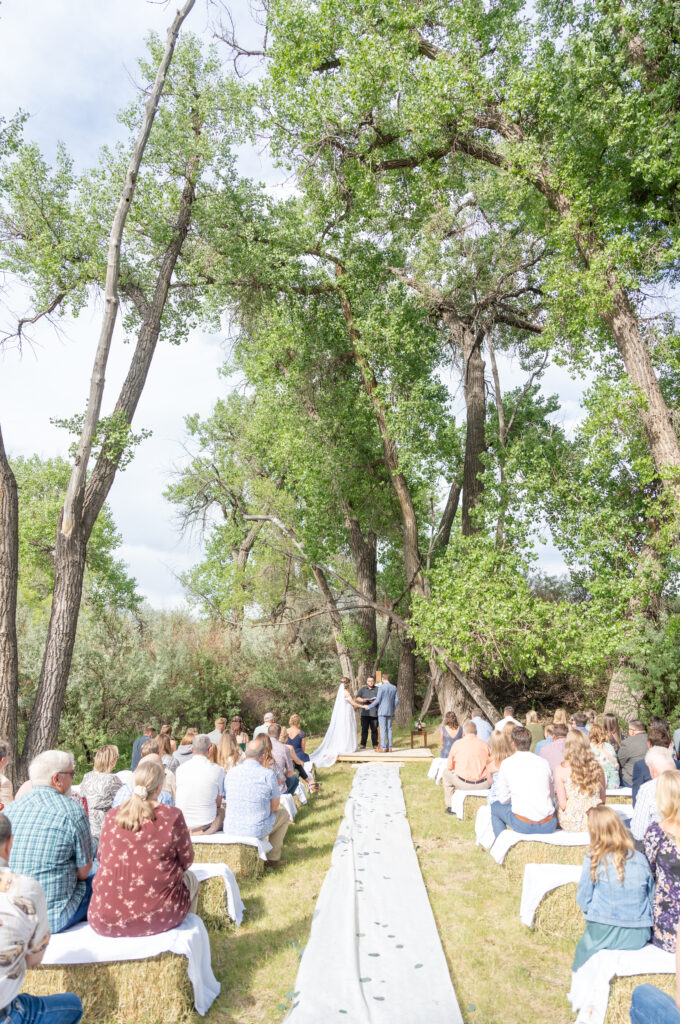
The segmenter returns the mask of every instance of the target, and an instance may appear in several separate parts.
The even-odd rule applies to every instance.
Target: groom
[[[392,748],[392,719],[398,703],[397,688],[388,681],[387,673],[383,673],[383,681],[379,688],[376,699],[371,703],[364,705],[363,710],[367,711],[377,706],[381,741],[383,746],[378,748],[378,752],[389,752]]]

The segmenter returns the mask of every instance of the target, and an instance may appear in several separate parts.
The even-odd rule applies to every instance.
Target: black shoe
[[[364,746],[359,746],[358,750],[364,750],[367,748]]]
[[[448,808],[445,808],[445,813],[453,815],[455,813],[450,807],[446,807]]]

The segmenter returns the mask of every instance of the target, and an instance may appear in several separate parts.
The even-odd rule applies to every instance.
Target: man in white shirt
[[[227,726],[227,719],[224,717],[220,717],[214,723],[215,727],[213,731],[208,734],[212,744],[217,748]]]
[[[514,706],[505,706],[503,713],[503,718],[498,721],[494,727],[496,731],[502,731],[505,726],[510,722],[517,726],[521,726],[521,724],[514,716]]]
[[[255,728],[253,735],[253,739],[262,734],[267,736],[269,728],[275,721],[275,715],[271,712],[266,712],[263,717],[263,723]]]
[[[555,813],[553,779],[550,767],[545,759],[530,752],[532,736],[527,728],[518,726],[513,729],[511,740],[516,753],[502,761],[496,780],[496,791],[498,800],[491,803],[491,818],[493,831],[496,838],[507,827],[523,834],[544,834],[554,832],[558,826]]]
[[[176,773],[176,806],[182,810],[187,825],[191,833],[209,835],[221,830],[224,818],[223,798],[225,775],[223,768],[209,761],[208,756],[212,745],[209,737],[205,734],[199,734],[194,737],[192,745],[193,758],[178,767]]]
[[[675,764],[671,751],[664,747],[654,746],[647,753],[644,760],[650,772],[651,780],[642,784],[639,789],[630,825],[630,830],[641,852],[642,848],[641,843],[650,824],[660,821],[656,805],[656,786],[658,777],[665,772],[675,770]]]

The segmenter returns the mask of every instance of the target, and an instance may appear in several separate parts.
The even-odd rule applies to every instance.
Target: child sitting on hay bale
[[[179,926],[189,912],[196,912],[199,884],[195,875],[188,870],[194,859],[191,837],[181,810],[158,802],[165,775],[163,764],[152,761],[142,761],[133,775],[133,795],[117,810],[111,810],[106,817],[99,845],[100,866],[94,878],[92,899],[87,920],[96,933],[109,936],[141,936],[157,934]]]
[[[619,815],[610,808],[602,805],[592,808],[588,814],[588,828],[590,836],[590,848],[585,857],[576,899],[586,918],[586,929],[576,948],[572,970],[576,971],[595,953],[602,949],[640,949],[649,942],[653,917],[652,910],[653,878],[645,857],[634,849],[634,844]]]

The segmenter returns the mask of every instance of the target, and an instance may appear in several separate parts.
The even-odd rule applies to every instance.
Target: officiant
[[[377,706],[366,710],[362,705],[360,715],[361,733],[359,750],[365,750],[366,746],[369,728],[371,733],[371,740],[373,749],[377,749],[378,745],[378,715]],[[373,702],[376,696],[375,679],[370,676],[366,679],[366,684],[359,689],[356,697],[362,699],[369,703]]]

